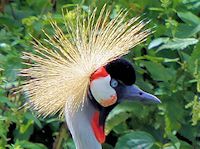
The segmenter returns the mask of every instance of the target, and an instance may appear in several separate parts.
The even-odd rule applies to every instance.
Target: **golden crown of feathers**
[[[66,19],[65,15],[70,12],[67,12],[63,17],[63,21],[67,31],[66,35],[55,21],[51,21],[51,26],[53,27],[54,33],[52,37],[45,32],[46,38],[43,43],[35,39],[34,45],[35,53],[28,53],[24,52],[23,58],[30,60],[26,64],[29,68],[21,70],[20,76],[24,76],[28,78],[22,85],[22,91],[28,96],[27,105],[34,110],[38,111],[39,116],[40,115],[46,116],[60,112],[62,115],[65,105],[72,112],[74,112],[85,102],[90,81],[90,76],[100,67],[128,53],[130,49],[143,42],[150,33],[149,29],[144,30],[145,22],[141,21],[137,23],[139,16],[126,21],[127,11],[123,10],[119,11],[115,18],[110,19],[110,10],[104,6],[101,10],[99,15],[97,18],[97,9],[95,9],[90,13],[83,15],[81,13],[80,8],[76,10],[76,14],[77,14],[75,23],[71,20]]]

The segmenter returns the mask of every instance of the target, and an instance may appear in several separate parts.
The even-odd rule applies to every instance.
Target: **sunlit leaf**
[[[185,38],[181,39],[179,38],[176,38],[172,39],[167,42],[159,47],[157,51],[159,51],[165,49],[178,50],[182,50],[191,45],[193,45],[197,43],[198,41],[198,39],[192,38]]]
[[[161,45],[162,44],[167,43],[169,40],[169,38],[165,37],[167,38],[159,38],[152,40],[148,47],[148,49],[150,49],[155,48]]]

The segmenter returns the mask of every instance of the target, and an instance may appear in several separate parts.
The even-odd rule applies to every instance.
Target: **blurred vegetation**
[[[199,102],[200,89],[200,0],[118,0],[114,1],[98,0],[67,0],[69,1],[61,0],[1,0],[0,9],[0,149],[8,148],[11,149],[40,149],[51,148],[58,149],[62,148],[73,149],[75,148],[64,120],[60,120],[55,117],[51,117],[43,119],[35,117],[32,112],[21,107],[25,101],[21,93],[14,94],[12,89],[18,86],[22,80],[17,76],[18,70],[23,67],[21,61],[22,51],[33,51],[31,43],[32,39],[30,34],[39,39],[43,38],[42,29],[51,30],[49,23],[49,15],[58,22],[62,23],[61,8],[68,8],[72,13],[69,19],[73,18],[73,14],[76,4],[80,4],[86,12],[89,5],[93,8],[96,7],[101,7],[106,3],[112,7],[112,16],[114,17],[121,8],[126,8],[129,12],[129,17],[138,16],[151,20],[148,27],[152,27],[154,32],[145,43],[138,46],[126,57],[133,63],[137,73],[137,80],[136,84],[143,89],[156,95],[162,100],[162,104],[158,105],[144,105],[137,103],[125,103],[118,106],[111,112],[107,120],[106,129],[108,136],[103,148],[108,149],[139,149],[196,149],[200,148],[200,100]]]

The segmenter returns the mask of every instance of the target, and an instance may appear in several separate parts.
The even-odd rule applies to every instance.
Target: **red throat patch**
[[[95,71],[91,76],[90,79],[91,81],[97,79],[101,77],[105,77],[109,75],[105,68],[103,67],[101,67]]]
[[[99,119],[100,113],[97,111],[96,111],[93,116],[91,121],[91,125],[96,138],[98,141],[98,142],[102,144],[103,143],[104,143],[106,138],[103,126],[100,126],[99,123]]]

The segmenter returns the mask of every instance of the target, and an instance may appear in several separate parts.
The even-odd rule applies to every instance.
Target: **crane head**
[[[160,101],[157,97],[146,92],[145,92],[135,85],[134,84],[136,80],[135,70],[134,69],[131,63],[124,59],[117,59],[100,68],[92,74],[91,78],[90,89],[92,95],[99,105],[103,107],[108,107],[117,103],[119,103],[125,100],[138,101],[140,101],[146,103],[160,103]]]
[[[112,109],[118,104],[122,102],[127,100],[130,101],[138,101],[144,103],[161,103],[161,101],[155,96],[142,90],[134,84],[136,80],[136,76],[135,71],[131,63],[124,59],[117,59],[100,68],[92,74],[91,79],[89,94],[90,100],[91,98],[91,103],[97,108],[97,112],[95,113],[94,114],[92,121],[92,125],[94,133],[97,139],[102,144],[105,140],[105,135],[104,131],[105,121],[107,116]]]

